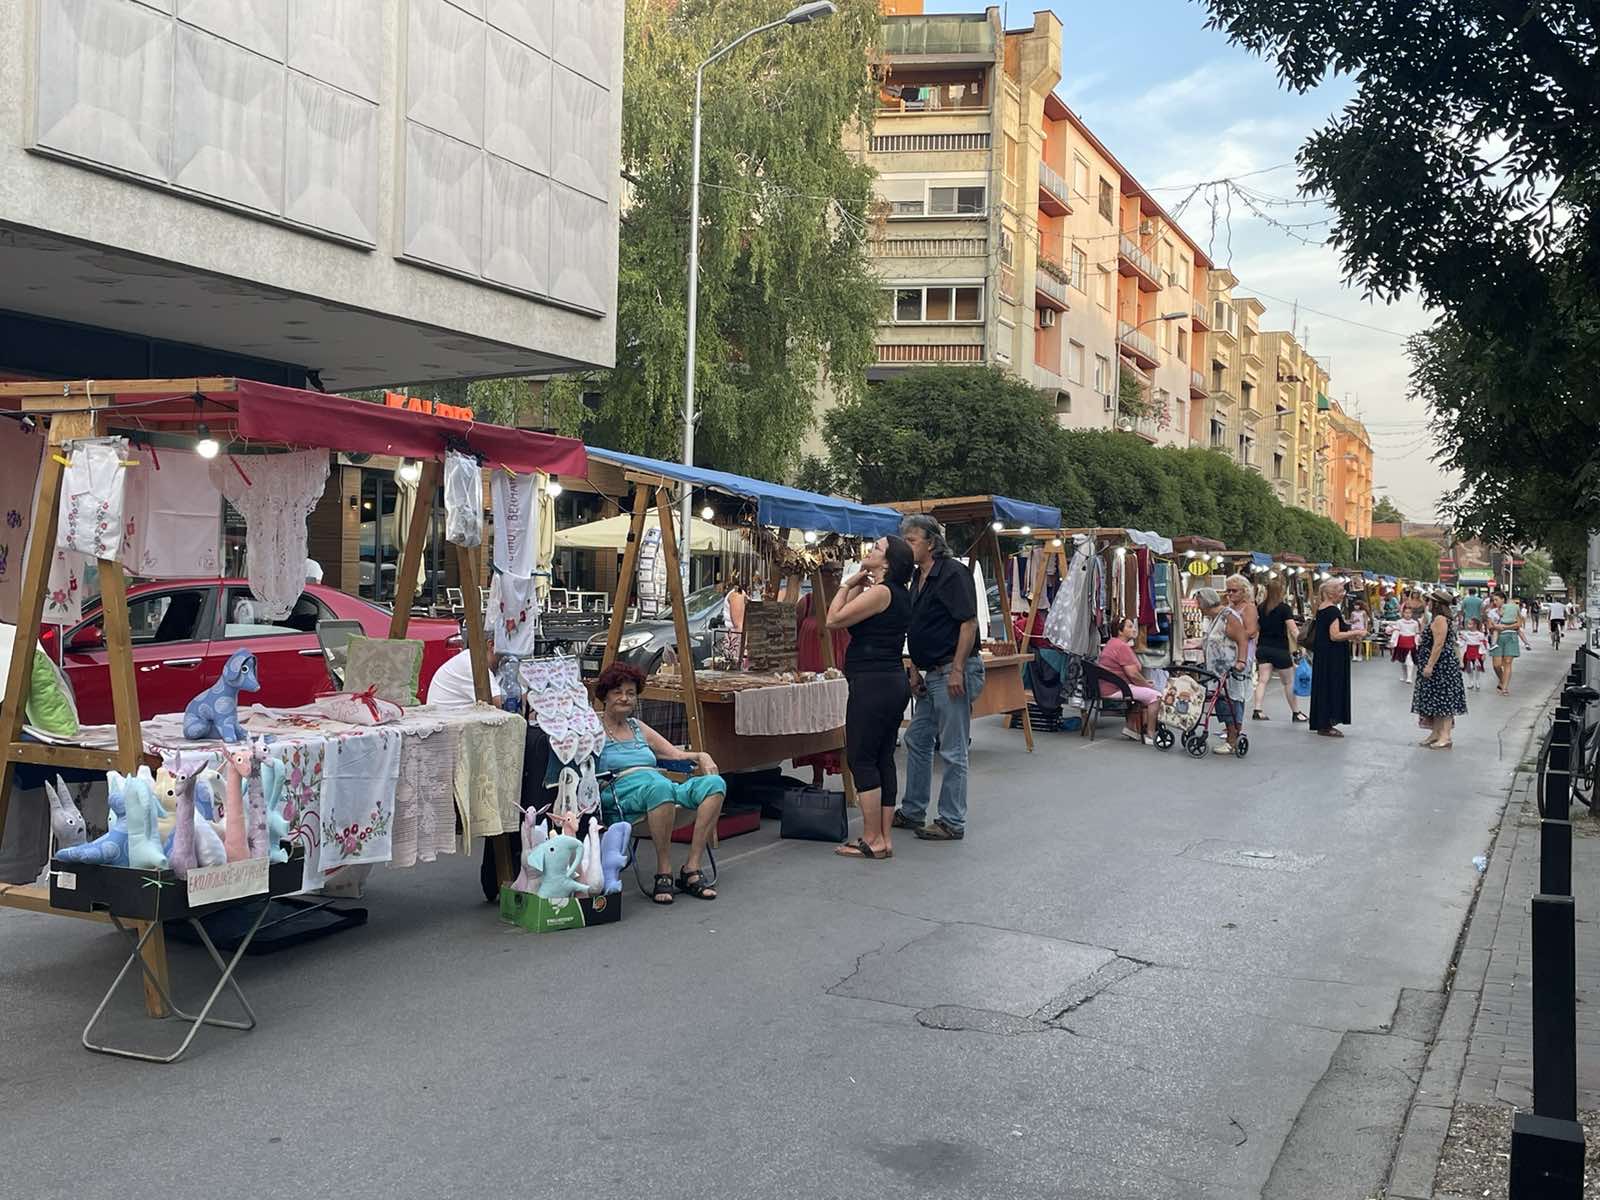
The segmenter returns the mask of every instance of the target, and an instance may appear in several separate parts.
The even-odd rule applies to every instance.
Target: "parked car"
[[[628,623],[623,629],[617,660],[636,666],[648,676],[654,673],[661,663],[667,649],[676,647],[676,630],[670,611],[662,616]],[[720,585],[712,585],[690,593],[686,598],[687,621],[695,666],[701,666],[716,651],[714,632],[722,628],[724,595]],[[584,673],[591,676],[599,672],[605,651],[607,633],[602,631],[589,639],[584,648],[581,664]]]
[[[308,585],[291,612],[279,622],[257,617],[248,585],[244,580],[195,579],[148,582],[127,589],[137,692],[141,715],[182,712],[189,700],[218,679],[227,660],[236,650],[247,647],[257,654],[260,691],[247,694],[248,701],[281,708],[305,704],[332,686],[317,634],[318,623],[327,620],[359,621],[367,637],[387,637],[391,613],[369,602],[323,585]],[[75,692],[81,722],[106,725],[114,719],[102,617],[97,599],[86,608],[82,621],[62,632],[52,625],[41,629],[41,640],[53,658],[57,656],[56,638],[62,637],[61,664]],[[424,692],[433,672],[463,646],[458,625],[451,620],[412,618],[407,635],[424,643],[420,685]]]

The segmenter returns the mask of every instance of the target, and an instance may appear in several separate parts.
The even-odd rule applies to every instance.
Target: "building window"
[[[1179,254],[1179,271],[1178,286],[1187,291],[1191,288],[1193,273],[1191,261],[1186,254]]]
[[[1185,363],[1189,362],[1189,331],[1180,327],[1177,334],[1177,355],[1180,361]]]
[[[1072,188],[1075,193],[1087,200],[1089,196],[1090,174],[1088,164],[1080,157],[1074,155],[1072,174]]]
[[[1275,453],[1273,457],[1274,480],[1280,480],[1284,478],[1283,470],[1285,459],[1283,454],[1279,453]]]
[[[1210,448],[1219,450],[1225,447],[1226,426],[1220,419],[1213,418],[1210,425]]]
[[[980,186],[929,186],[927,210],[929,215],[983,215],[986,210],[986,187]]]
[[[1101,216],[1108,221],[1115,221],[1114,198],[1114,190],[1110,181],[1101,176],[1098,187],[1098,208]]]
[[[1070,382],[1081,385],[1084,381],[1085,359],[1085,346],[1075,341],[1069,343],[1067,363],[1067,374]]]
[[[1000,233],[1000,262],[1007,267],[1014,267],[1014,234],[1010,229],[1002,227]]]
[[[1080,291],[1087,292],[1087,256],[1081,248],[1073,246],[1070,252],[1070,281],[1072,286]]]
[[[1107,356],[1095,355],[1094,390],[1102,396],[1110,396],[1112,384],[1111,363]]]
[[[941,323],[976,323],[982,320],[982,287],[974,285],[960,286],[926,286],[894,288],[894,324]]]
[[[1116,277],[1116,273],[1110,269],[1102,267],[1100,271],[1099,303],[1102,308],[1109,310],[1113,307],[1114,299],[1114,281]]]

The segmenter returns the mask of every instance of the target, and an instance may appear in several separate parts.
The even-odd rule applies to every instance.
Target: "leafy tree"
[[[845,491],[869,502],[998,493],[1019,499],[1056,504],[1072,490],[1063,473],[1062,437],[1051,402],[1031,386],[994,367],[938,367],[908,371],[827,412],[823,430],[834,481]]]
[[[813,398],[821,380],[848,401],[861,390],[883,298],[865,255],[873,171],[845,149],[846,131],[871,125],[877,96],[869,64],[880,37],[880,18],[873,0],[840,0],[836,16],[754,38],[706,71],[704,79],[699,312],[696,387],[698,461],[767,478],[784,478],[811,421]],[[616,369],[594,378],[565,380],[553,385],[565,412],[583,390],[603,396],[584,433],[596,441],[627,450],[674,458],[681,448],[685,342],[687,227],[691,177],[691,117],[695,67],[714,50],[775,15],[770,0],[627,0],[625,24],[622,169],[630,190],[620,236]]]
[[[1516,586],[1522,594],[1537,597],[1543,597],[1551,575],[1552,561],[1549,555],[1537,550],[1530,550],[1524,556],[1524,566],[1517,572]]]
[[[1351,280],[1381,299],[1412,292],[1443,314],[1432,329],[1412,342],[1413,390],[1433,411],[1440,464],[1460,471],[1465,483],[1445,503],[1462,532],[1574,548],[1581,531],[1600,526],[1600,386],[1600,17],[1592,0],[1375,0],[1362,4],[1289,4],[1276,0],[1206,0],[1212,22],[1235,41],[1273,59],[1286,86],[1303,92],[1336,71],[1359,80],[1355,100],[1304,145],[1299,158],[1308,190],[1326,193],[1338,217],[1330,235]]]
[[[1403,523],[1406,518],[1388,494],[1379,497],[1374,505],[1372,516],[1373,522],[1390,523]]]

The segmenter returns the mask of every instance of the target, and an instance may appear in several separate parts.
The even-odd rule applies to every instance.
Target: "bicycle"
[[[1559,650],[1561,643],[1563,628],[1562,622],[1552,621],[1550,627],[1550,633],[1551,643],[1553,648]]]
[[[1596,799],[1596,785],[1600,775],[1600,724],[1591,724],[1586,718],[1588,706],[1600,700],[1600,691],[1585,685],[1563,688],[1562,703],[1571,709],[1574,740],[1569,751],[1569,798],[1592,812]],[[1545,816],[1545,778],[1548,771],[1554,725],[1553,719],[1542,740],[1536,771],[1536,799],[1541,819]],[[1600,661],[1600,653],[1584,645],[1580,650],[1581,654]]]

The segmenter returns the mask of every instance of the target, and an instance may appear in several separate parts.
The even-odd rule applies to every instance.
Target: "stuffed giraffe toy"
[[[225,832],[224,841],[228,862],[244,861],[250,856],[248,838],[248,816],[246,800],[255,765],[255,748],[248,741],[227,745],[223,751],[222,771],[224,783]]]

